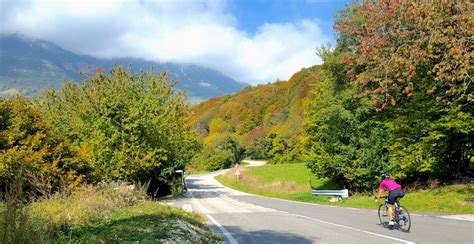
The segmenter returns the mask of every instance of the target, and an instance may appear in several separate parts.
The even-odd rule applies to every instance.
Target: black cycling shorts
[[[388,203],[393,205],[395,202],[397,198],[403,198],[405,194],[403,190],[401,189],[395,189],[397,190],[393,190],[389,192],[388,199]]]

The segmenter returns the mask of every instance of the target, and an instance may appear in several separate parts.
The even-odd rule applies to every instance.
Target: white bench
[[[341,198],[347,198],[349,197],[349,193],[347,189],[343,189],[341,190],[312,190],[312,194],[315,195],[322,195],[337,196]]]

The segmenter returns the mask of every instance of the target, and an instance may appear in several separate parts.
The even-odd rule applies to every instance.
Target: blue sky
[[[323,33],[329,35],[333,35],[333,25],[334,15],[337,11],[345,8],[345,4],[352,2],[348,0],[235,0],[229,3],[229,11],[233,13],[238,20],[239,27],[245,29],[249,34],[254,34],[262,24],[266,22],[273,23],[295,22],[304,19],[318,19],[323,29]]]
[[[344,8],[344,1],[316,0],[132,0],[0,0],[0,34],[19,34],[29,37],[53,42],[70,51],[102,58],[131,57],[162,62],[189,63],[215,69],[239,81],[256,84],[285,80],[302,68],[321,63],[321,59],[314,54],[317,47],[329,43],[334,43],[334,33],[332,29],[335,12]]]

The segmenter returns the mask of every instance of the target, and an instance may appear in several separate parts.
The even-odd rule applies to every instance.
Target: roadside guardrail
[[[340,198],[348,198],[349,196],[349,194],[348,189],[343,189],[341,190],[312,190],[312,195],[324,195],[333,196],[337,196]]]

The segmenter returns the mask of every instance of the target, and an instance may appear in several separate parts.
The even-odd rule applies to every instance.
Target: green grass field
[[[380,203],[373,202],[373,195],[365,194],[358,194],[354,195],[342,202],[330,203],[330,197],[320,196],[315,197],[311,195],[311,188],[309,184],[309,177],[311,177],[311,183],[313,187],[325,189],[333,189],[337,187],[327,179],[316,179],[303,164],[281,164],[277,165],[267,165],[253,168],[249,167],[243,170],[239,182],[235,179],[234,171],[230,171],[226,174],[216,178],[225,185],[238,190],[259,195],[298,201],[323,204],[328,204],[351,207],[367,208],[376,209]],[[474,184],[466,184],[462,185],[456,185],[446,186],[434,189],[418,190],[411,192],[407,192],[406,196],[400,202],[411,211],[422,212],[445,213],[474,213],[474,202],[473,198],[474,188]],[[374,191],[376,190],[376,186],[374,186]]]

